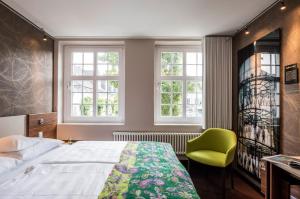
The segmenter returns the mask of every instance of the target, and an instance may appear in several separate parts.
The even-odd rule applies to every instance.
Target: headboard
[[[57,136],[57,113],[55,112],[51,112],[51,113],[31,114],[28,115],[27,134],[27,136],[32,137],[37,137],[39,132],[43,132],[43,137],[50,138],[56,138]]]
[[[17,135],[22,135],[26,136],[26,115],[20,115],[18,116],[12,116],[4,117],[0,117],[0,137],[6,137],[4,136],[14,135],[19,134]]]

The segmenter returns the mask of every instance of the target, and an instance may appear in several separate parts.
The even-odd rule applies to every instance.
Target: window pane
[[[97,68],[97,75],[99,76],[103,76],[107,74],[107,65],[105,64],[100,64],[102,65],[98,65]]]
[[[187,105],[186,108],[186,113],[187,117],[196,117],[197,112],[196,108],[198,107],[194,105]]]
[[[176,92],[182,92],[182,81],[178,80],[180,81],[173,81],[172,84],[173,90],[171,91]]]
[[[106,104],[98,104],[97,107],[97,116],[106,116]]]
[[[186,75],[189,76],[196,76],[197,74],[197,65],[186,65]]]
[[[109,64],[116,65],[119,63],[119,53],[117,52],[108,52],[107,55],[107,60]]]
[[[108,92],[118,92],[119,85],[119,81],[115,80],[108,80]]]
[[[73,80],[72,83],[72,92],[82,92],[82,81],[80,80]]]
[[[84,80],[83,83],[83,92],[93,92],[93,81],[91,80]]]
[[[162,93],[161,96],[161,104],[171,104],[171,94],[167,93]]]
[[[118,104],[118,94],[116,93],[109,93],[108,96],[108,104]]]
[[[181,52],[162,52],[161,55],[161,75],[164,76],[171,76],[169,75],[178,76],[182,76],[183,74],[183,53]]]
[[[201,76],[199,77],[203,76],[203,74],[202,69],[203,71],[202,65],[197,65],[197,76]]]
[[[181,52],[162,52],[161,55],[161,63],[172,64],[183,64],[183,53]]]
[[[107,81],[105,80],[101,80],[97,81],[97,92],[107,92]]]
[[[81,116],[81,111],[80,106],[82,105],[72,105],[72,113],[71,111],[72,116],[78,117],[76,116]]]
[[[202,55],[204,54],[200,53],[197,53],[197,64],[198,64],[202,65],[203,63],[203,62],[202,59],[203,61]]]
[[[187,85],[186,104],[186,113],[187,117],[200,117],[202,113],[202,82],[200,81],[187,81]]]
[[[170,81],[162,81],[161,84],[161,92],[171,92],[172,88],[171,83]]]
[[[191,92],[192,93],[197,92],[201,92],[202,88],[202,84],[201,81],[187,81],[187,92]]]
[[[162,64],[161,71],[161,75],[164,76],[168,76],[172,75],[172,66],[169,64]]]
[[[186,54],[186,63],[189,64],[197,64],[197,53],[193,52],[189,52],[187,53]]]
[[[80,106],[81,112],[81,116],[90,116],[88,117],[93,116],[93,106],[91,105],[87,105],[83,104]]]
[[[173,65],[173,70],[172,75],[175,76],[182,76],[183,74],[183,66],[181,65]]]
[[[72,93],[72,104],[81,104],[82,102],[82,93]]]
[[[172,104],[182,104],[182,94],[180,93],[173,93],[173,99]]]
[[[98,61],[97,68],[97,75],[102,76],[106,75],[110,76],[118,75],[119,73],[119,65],[118,67],[119,61],[119,53],[117,52],[98,52],[97,55],[97,63]]]
[[[187,104],[191,105],[195,105],[197,100],[197,98],[196,93],[188,93],[187,96],[186,101],[187,99]]]
[[[92,52],[85,52],[84,55],[84,64],[93,64],[94,62],[94,53]]]
[[[83,97],[82,104],[88,105],[92,105],[93,103],[93,93],[83,93]]]
[[[108,65],[107,68],[106,75],[110,76],[111,75],[112,76],[120,74],[119,73],[119,69],[118,65]]]
[[[172,108],[172,116],[182,116],[182,106],[180,105],[173,105]]]
[[[271,58],[270,54],[262,53],[261,54],[261,64],[266,65],[270,65],[271,63],[270,57]]]
[[[170,116],[171,114],[171,106],[169,105],[162,105],[161,108],[161,116]]]
[[[75,52],[73,53],[72,64],[83,64],[83,53],[79,52]]]
[[[97,104],[107,104],[107,93],[97,93]]]
[[[93,76],[93,65],[84,65],[82,73],[83,76]]]
[[[83,66],[81,65],[73,65],[72,68],[72,75],[75,76],[82,76],[82,74]]]
[[[118,113],[118,105],[107,105],[107,115],[110,116],[116,116]]]

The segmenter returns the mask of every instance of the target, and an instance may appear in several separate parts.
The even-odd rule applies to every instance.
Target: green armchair
[[[224,199],[226,196],[226,176],[227,170],[230,170],[231,182],[231,188],[233,188],[233,180],[231,168],[232,163],[234,159],[237,142],[236,134],[232,131],[224,129],[218,128],[210,128],[205,131],[199,136],[187,142],[187,148],[186,155],[188,158],[188,170],[190,170],[190,160],[206,165],[215,167],[222,168],[223,172],[223,193]]]
[[[236,134],[232,131],[224,129],[218,128],[210,128],[202,133],[200,136],[188,141],[187,146],[186,156],[190,159],[203,164],[217,167],[221,167],[225,168],[226,167],[233,162],[234,159],[237,142]]]

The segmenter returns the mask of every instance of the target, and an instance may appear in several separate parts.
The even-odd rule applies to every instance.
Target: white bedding
[[[23,172],[11,179],[6,181],[0,185],[0,198],[3,199],[97,199],[97,197],[101,192],[106,180],[114,165],[112,164],[91,164],[39,164],[29,168],[24,172]]]
[[[123,150],[127,143],[127,142],[100,141],[81,141],[71,145],[65,145],[61,147],[54,153],[48,156],[43,162],[48,164],[59,163],[63,164],[70,163],[116,163],[120,161],[120,156]]]

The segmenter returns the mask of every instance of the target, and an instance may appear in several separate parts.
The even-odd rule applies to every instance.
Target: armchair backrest
[[[201,144],[201,149],[207,150],[211,150],[219,152],[225,153],[231,148],[235,146],[236,146],[237,140],[236,135],[233,131],[225,129],[217,128],[210,128],[203,132],[199,139],[202,139]]]

